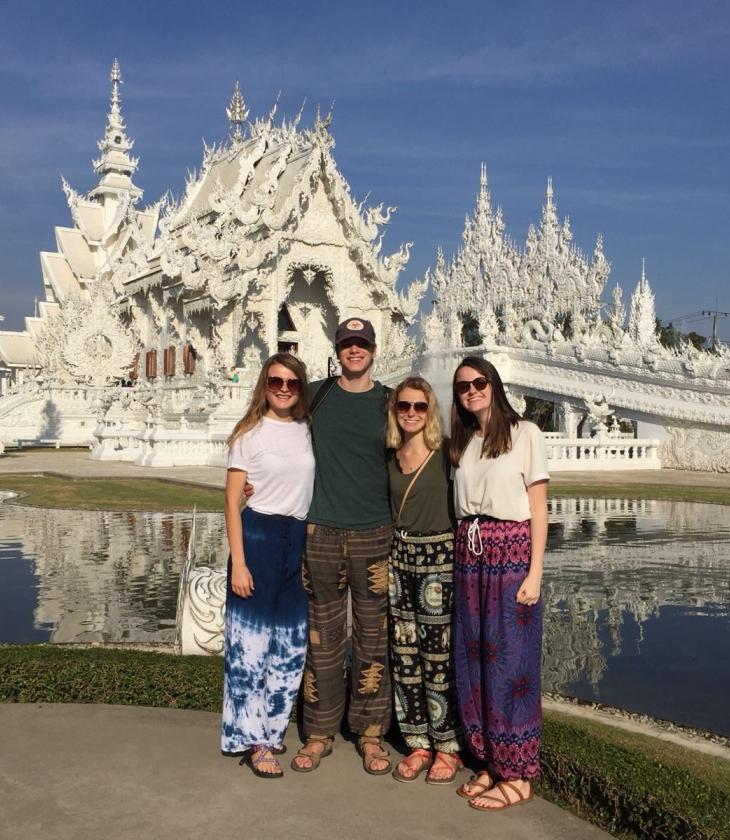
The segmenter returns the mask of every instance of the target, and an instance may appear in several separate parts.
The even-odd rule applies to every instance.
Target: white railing
[[[549,437],[546,441],[549,469],[554,472],[565,471],[622,470],[661,469],[661,461],[659,455],[659,441],[654,439],[631,439],[609,438],[573,439]]]

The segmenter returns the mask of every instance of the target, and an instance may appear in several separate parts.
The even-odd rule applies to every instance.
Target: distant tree
[[[683,341],[689,341],[697,350],[707,350],[706,342],[707,338],[693,331],[687,333],[683,333],[675,328],[671,321],[665,325],[656,317],[656,324],[655,328],[656,334],[661,344],[665,347],[672,349],[678,349]]]
[[[479,332],[479,327],[477,319],[471,315],[466,315],[462,321],[462,336],[463,346],[469,347],[474,346],[480,346],[482,343],[482,338]]]
[[[552,402],[531,397],[525,397],[526,407],[523,417],[533,422],[543,431],[551,432],[556,431],[554,416],[554,407]]]

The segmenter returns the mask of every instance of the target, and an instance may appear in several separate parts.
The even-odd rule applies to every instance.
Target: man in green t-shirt
[[[312,384],[313,415],[311,428],[316,462],[314,495],[308,517],[306,557],[303,570],[304,584],[309,594],[309,641],[303,683],[304,710],[303,725],[306,742],[291,762],[294,770],[310,773],[331,750],[333,737],[340,730],[346,702],[344,672],[348,589],[352,599],[352,652],[351,687],[348,720],[351,731],[358,735],[358,747],[366,772],[379,775],[390,771],[390,762],[380,740],[390,724],[391,690],[388,663],[388,561],[392,532],[385,453],[386,389],[372,379],[371,370],[376,351],[375,332],[370,321],[352,317],[338,326],[334,343],[342,371],[341,376]]]

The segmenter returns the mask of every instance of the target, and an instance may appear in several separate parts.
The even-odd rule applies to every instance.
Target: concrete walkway
[[[84,450],[16,450],[6,451],[0,458],[0,475],[11,473],[54,473],[72,477],[87,478],[157,478],[218,488],[222,488],[225,483],[225,470],[221,467],[198,466],[157,468],[142,467],[124,462],[92,460]],[[552,476],[552,484],[600,484],[611,485],[648,484],[681,487],[730,488],[730,474],[665,470],[649,470],[645,471],[611,471],[555,472]]]
[[[197,838],[279,838],[333,840],[378,837],[387,840],[430,840],[464,837],[488,837],[492,840],[595,840],[611,836],[541,799],[500,814],[479,814],[454,794],[455,786],[434,787],[423,783],[398,784],[389,776],[366,776],[352,745],[338,738],[333,755],[323,761],[317,773],[298,774],[288,770],[288,761],[299,744],[295,731],[289,731],[284,780],[259,780],[235,759],[219,755],[219,715],[200,712],[106,706],[0,704],[0,836],[9,840],[186,840]]]

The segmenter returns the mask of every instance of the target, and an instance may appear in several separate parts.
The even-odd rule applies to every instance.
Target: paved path
[[[110,477],[133,478],[158,478],[219,488],[225,484],[225,470],[221,467],[198,466],[178,467],[142,467],[124,462],[91,460],[84,450],[47,450],[17,451],[11,450],[0,456],[0,475],[10,473],[57,473],[74,477],[99,478]],[[679,487],[695,487],[730,488],[730,474],[665,470],[633,471],[554,472],[552,479],[554,484],[586,483],[611,485],[620,484],[644,484],[667,485]]]
[[[388,840],[429,840],[464,837],[488,837],[492,840],[603,840],[611,836],[541,799],[500,814],[478,814],[454,794],[455,786],[433,787],[423,783],[397,784],[390,776],[372,777],[365,774],[351,744],[338,740],[333,754],[312,775],[287,772],[281,781],[255,779],[250,770],[218,752],[219,715],[188,711],[106,706],[0,704],[0,836],[5,840],[188,840],[195,838],[277,838],[332,840],[378,837]],[[290,756],[298,745],[295,731],[287,737]]]

